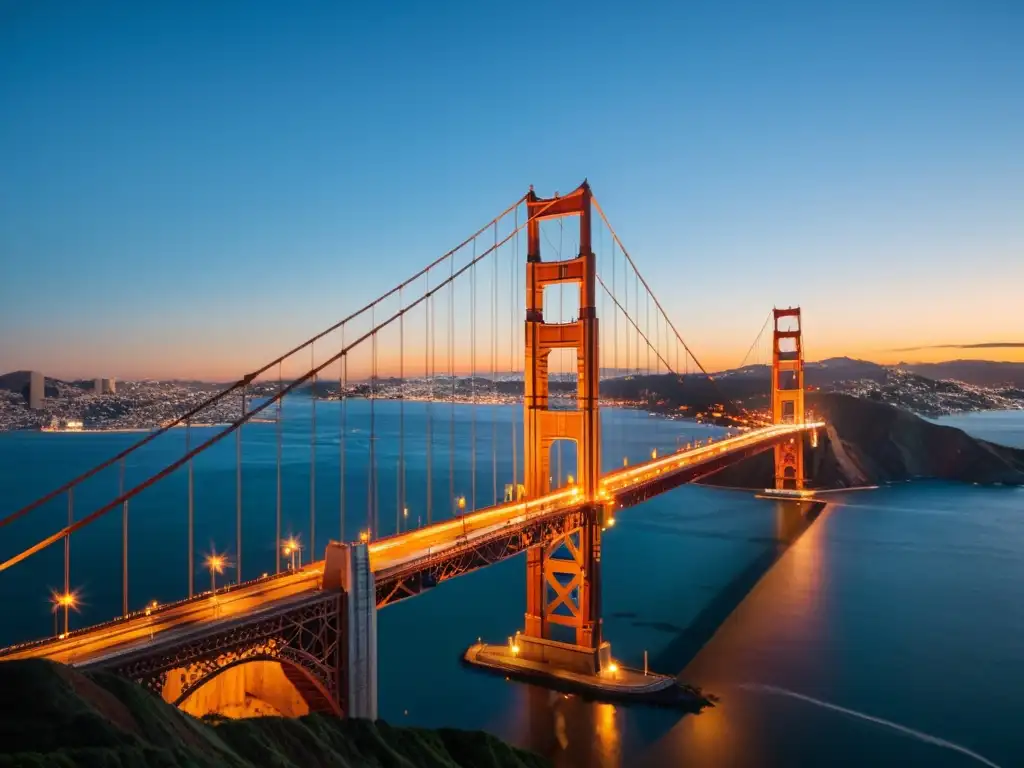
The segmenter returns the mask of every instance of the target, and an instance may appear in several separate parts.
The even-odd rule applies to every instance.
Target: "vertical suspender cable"
[[[240,425],[236,432],[236,564],[236,575],[238,584],[242,582],[242,439],[242,429]],[[241,413],[244,417],[246,413],[246,399],[247,385],[244,385],[241,392]]]
[[[71,533],[65,537],[65,596],[71,595]],[[75,518],[75,488],[68,488],[68,527],[70,528]],[[65,632],[68,632],[68,622],[66,617],[65,624]],[[66,603],[65,608],[65,616],[68,616],[68,607]]]
[[[316,505],[316,446],[317,434],[316,409],[318,374],[314,372],[311,388],[311,426],[310,449],[310,545],[309,558],[311,562],[315,559]],[[310,344],[311,356],[311,368],[316,369],[314,344]]]
[[[276,427],[276,482],[275,513],[275,573],[280,573],[282,538],[282,474],[282,407],[283,397],[277,400]],[[279,383],[278,392],[283,391],[282,365],[279,361]]]
[[[129,502],[126,498],[122,505],[122,615],[127,617],[128,611],[128,506]],[[120,464],[120,477],[119,490],[120,496],[124,494],[126,459],[122,458]],[[192,569],[190,566],[190,584]],[[191,586],[189,596],[192,596]]]
[[[514,238],[511,266],[512,273],[509,285],[512,292],[511,311],[512,320],[510,328],[510,363],[509,370],[510,374],[518,370],[518,363],[516,359],[517,346],[515,341],[516,337],[516,330],[519,326],[518,319],[518,305],[519,235],[517,234]],[[512,448],[512,467],[513,471],[512,496],[513,500],[518,499],[518,454],[519,448],[517,436],[517,421],[519,417],[513,406],[511,422]],[[518,215],[519,207],[517,206],[514,213],[514,231],[518,231]]]
[[[473,259],[470,274],[470,338],[471,349],[470,360],[471,373],[470,378],[471,400],[471,470],[470,509],[475,511],[476,499],[476,462],[477,458],[476,431],[476,340],[476,238],[473,242]]]
[[[449,301],[448,358],[449,375],[451,380],[450,426],[449,433],[449,501],[454,513],[455,507],[454,463],[455,445],[455,398],[456,390],[454,352],[454,341],[455,337],[454,324],[454,312],[455,308],[454,295],[454,280],[448,284]],[[451,261],[452,276],[454,276],[454,257]]]
[[[375,539],[377,535],[377,530],[374,505],[374,490],[376,486],[374,482],[374,464],[377,460],[376,449],[374,442],[377,427],[374,410],[374,396],[376,392],[374,377],[377,371],[374,365],[377,360],[376,347],[377,335],[375,332],[370,339],[370,442],[367,448],[370,453],[370,460],[367,464],[367,528],[370,532],[370,539]],[[377,323],[373,307],[370,311],[370,328],[377,328]]]
[[[347,352],[339,360],[340,419],[339,454],[339,542],[346,542],[346,473],[347,451]],[[341,349],[345,350],[345,328],[343,324],[341,331]]]
[[[432,523],[433,488],[432,453],[433,402],[435,397],[434,381],[435,357],[435,335],[434,328],[436,312],[435,308],[434,295],[429,289],[429,271],[427,277],[427,294],[429,298],[426,304],[427,319],[425,331],[427,338],[425,349],[425,367],[427,371],[429,380],[429,399],[427,403],[426,445],[427,451],[427,501],[427,524]]]
[[[494,252],[491,258],[493,263],[492,291],[491,334],[491,401],[490,406],[492,419],[491,428],[493,505],[498,504],[497,480],[497,370],[498,306],[498,227],[496,221],[494,227]]]
[[[399,370],[400,386],[400,410],[399,461],[399,476],[397,482],[397,495],[398,499],[397,508],[396,532],[401,530],[401,515],[405,507],[405,468],[404,445],[405,426],[404,421],[406,392],[404,366],[404,317],[405,311],[402,291],[399,290],[399,302],[401,313],[399,320],[400,350]]]
[[[194,547],[194,474],[193,459],[189,458],[187,473],[188,485],[187,489],[188,545],[187,549],[188,577],[188,595],[190,599],[194,596],[194,580],[195,570]],[[188,454],[191,449],[191,419],[187,419],[185,425],[185,450]],[[123,512],[123,526],[127,529],[127,500]],[[122,461],[122,483],[124,478],[123,459]]]

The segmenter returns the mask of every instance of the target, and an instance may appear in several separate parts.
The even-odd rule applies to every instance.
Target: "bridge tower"
[[[576,190],[564,196],[541,200],[531,189],[527,197],[528,214],[526,284],[524,437],[525,445],[525,487],[528,500],[550,492],[550,457],[552,444],[559,439],[573,440],[577,446],[578,493],[587,501],[596,501],[600,474],[599,367],[598,320],[596,314],[596,260],[591,248],[591,190],[586,180]],[[524,634],[530,638],[550,639],[553,623],[575,630],[575,644],[594,651],[601,646],[600,591],[600,533],[599,504],[584,512],[580,527],[551,544],[532,546],[527,553],[527,608]],[[550,410],[548,406],[548,359],[552,349],[576,349],[578,381],[577,410]],[[556,262],[542,262],[540,228],[543,219],[578,216],[580,252],[575,258]],[[549,323],[544,321],[544,289],[564,282],[579,286],[579,318],[573,323]],[[555,557],[566,550],[570,558]]]
[[[804,400],[804,365],[800,308],[773,309],[772,419],[774,424],[803,424],[806,420]],[[798,436],[775,447],[775,489],[802,490],[804,485],[804,454],[802,437]]]

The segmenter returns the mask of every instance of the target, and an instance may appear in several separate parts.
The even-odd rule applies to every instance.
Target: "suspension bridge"
[[[803,440],[823,424],[808,421],[804,404],[802,329],[799,309],[775,310],[771,316],[772,386],[766,415],[743,413],[744,427],[720,440],[691,441],[617,467],[603,453],[600,383],[627,377],[710,377],[679,333],[585,183],[570,194],[541,199],[531,190],[453,249],[366,306],[233,383],[95,467],[0,520],[9,532],[60,508],[61,526],[21,547],[21,537],[1,536],[0,579],[18,579],[26,564],[63,549],[62,588],[53,592],[53,635],[0,650],[0,659],[38,657],[121,673],[187,710],[216,710],[215,692],[234,669],[247,691],[289,684],[300,697],[303,710],[372,717],[376,715],[376,611],[460,575],[526,552],[526,612],[520,634],[547,660],[556,647],[599,676],[612,659],[601,621],[601,538],[622,510],[765,450],[774,450],[777,490],[799,496],[804,486]],[[180,514],[187,518],[180,600],[140,603],[131,592],[131,520],[142,495],[160,493],[183,474],[186,479]],[[121,610],[100,623],[71,628],[81,573],[72,570],[72,544],[119,515]],[[234,541],[229,555],[196,556],[197,515],[230,516],[225,504],[197,509],[196,462],[234,437]],[[308,520],[303,545],[284,528],[290,493],[283,479],[286,399],[309,409]],[[243,430],[273,432],[276,480],[273,489],[246,490]],[[133,456],[179,427],[185,444],[174,460],[135,483],[125,482]],[[110,473],[118,480],[113,497],[80,513],[82,486]],[[243,551],[256,526],[276,551],[273,567]],[[499,420],[500,405],[523,400],[523,422]],[[255,662],[269,662],[278,677],[249,674]],[[324,489],[324,464],[329,449],[337,474]],[[299,548],[323,557],[303,566],[293,561]],[[575,455],[575,472],[563,472],[563,444]],[[327,504],[337,513],[336,523],[323,535]],[[742,410],[723,396],[718,407],[739,417]],[[208,426],[227,408],[233,409],[230,424]],[[419,510],[415,527],[408,519],[410,502]],[[196,584],[209,571],[210,589]],[[328,424],[326,401],[337,405]]]

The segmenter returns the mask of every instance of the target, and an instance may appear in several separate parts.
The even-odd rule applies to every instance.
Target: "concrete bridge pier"
[[[348,544],[331,542],[326,550],[323,583],[324,590],[340,590],[342,594],[341,607],[341,630],[342,638],[339,663],[339,686],[345,716],[375,720],[378,715],[377,655],[377,618],[375,581],[371,568],[367,543]]]

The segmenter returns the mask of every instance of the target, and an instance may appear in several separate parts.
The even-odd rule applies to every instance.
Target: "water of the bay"
[[[793,509],[739,492],[688,486],[622,513],[603,541],[605,635],[622,661],[638,665],[647,649],[653,669],[677,673],[721,698],[717,707],[693,717],[675,711],[593,704],[465,669],[460,654],[477,636],[501,641],[521,625],[525,599],[521,557],[481,570],[382,611],[379,618],[381,716],[394,723],[482,728],[550,756],[556,765],[972,765],[983,759],[1000,766],[1024,764],[1024,741],[1015,720],[1024,700],[1024,490],[923,482],[842,494],[812,522]],[[182,469],[132,502],[129,510],[132,605],[179,597],[187,587],[187,473]],[[138,438],[138,434],[20,434],[0,435],[0,497],[7,512]],[[407,403],[403,436],[396,403],[376,404],[378,509],[382,534],[426,517],[426,405]],[[247,426],[242,442],[245,578],[275,568],[276,424]],[[72,585],[80,589],[86,606],[74,620],[85,624],[117,613],[121,599],[121,507],[117,507],[72,540]],[[0,643],[52,632],[47,591],[63,584],[63,551],[60,543],[0,576],[0,598],[6,608]],[[210,548],[234,554],[235,443],[229,438],[195,463],[197,562]],[[604,465],[615,466],[720,430],[629,411],[604,411]],[[283,530],[310,539],[310,407],[300,399],[287,405],[283,425]],[[471,409],[455,406],[455,482],[449,479],[451,429],[448,406],[434,405],[431,453],[434,518],[449,516],[454,494],[472,498]],[[511,448],[518,407],[477,409],[476,503],[487,505],[512,477]],[[340,463],[338,403],[317,404],[316,549],[339,530]],[[364,402],[348,407],[346,438],[346,525],[349,536],[366,525],[369,414]],[[67,521],[66,496],[0,534],[0,556],[6,557]],[[983,438],[1024,447],[1024,412],[964,415],[946,420]],[[186,436],[177,430],[137,454],[124,469],[128,488],[179,455]],[[76,519],[98,506],[119,483],[116,466],[75,494],[72,511]],[[398,445],[405,440],[408,518],[401,515],[396,488]],[[205,589],[210,575],[196,564],[197,589]],[[213,432],[196,428],[190,436],[193,445]],[[574,458],[565,449],[562,475],[570,473]]]

